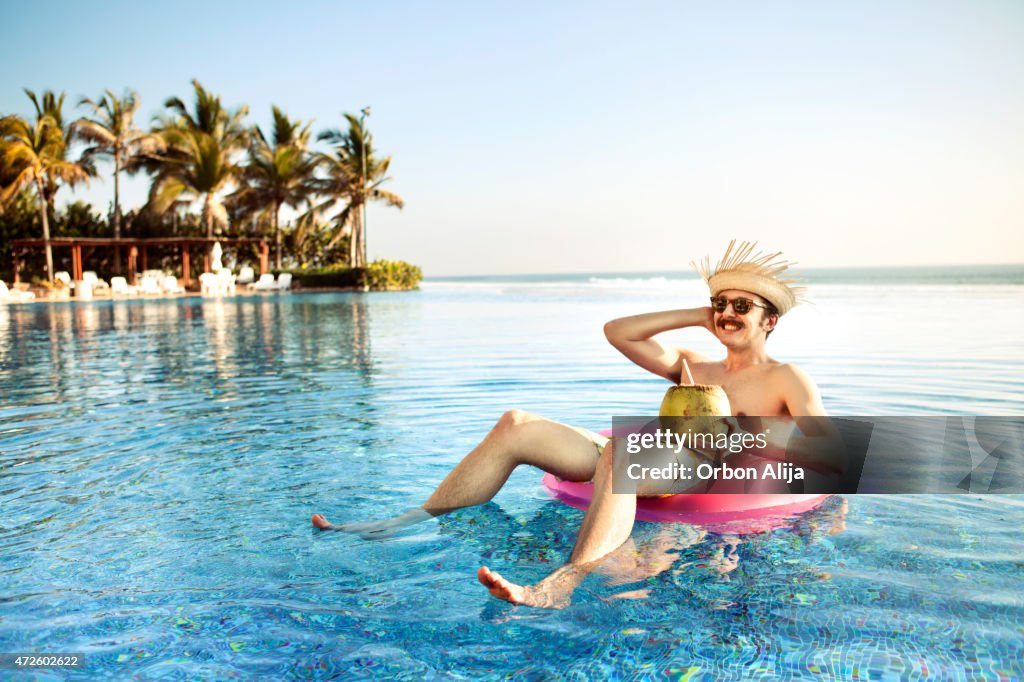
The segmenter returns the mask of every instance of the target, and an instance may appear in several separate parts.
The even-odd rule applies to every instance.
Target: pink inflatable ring
[[[829,494],[797,494],[717,493],[713,494],[681,494],[659,497],[640,497],[637,501],[636,519],[641,521],[686,523],[704,526],[710,531],[736,534],[759,533],[791,525],[794,516],[817,507]],[[565,481],[549,473],[543,477],[543,484],[558,500],[579,509],[587,510],[593,493],[593,483]]]

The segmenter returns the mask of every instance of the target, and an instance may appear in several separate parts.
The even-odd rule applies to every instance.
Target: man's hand
[[[711,333],[715,335],[714,311],[712,307],[708,306],[701,309],[705,312],[704,327]]]

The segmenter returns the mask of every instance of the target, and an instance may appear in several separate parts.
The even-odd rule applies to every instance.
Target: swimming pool
[[[630,289],[429,285],[423,291],[399,294],[299,294],[212,300],[93,302],[0,307],[0,651],[80,652],[87,658],[85,670],[39,672],[40,679],[183,678],[465,677],[742,679],[1001,680],[1024,676],[1024,500],[1019,496],[888,496],[836,498],[787,529],[735,539],[681,526],[637,525],[636,549],[587,579],[568,610],[518,609],[490,598],[473,577],[482,563],[520,580],[539,579],[567,557],[582,513],[549,499],[535,470],[518,470],[493,503],[435,519],[380,542],[312,530],[308,516],[318,510],[336,521],[381,518],[419,503],[506,408],[518,407],[592,428],[657,403],[665,385],[630,366],[603,341],[600,324],[611,317],[674,305],[674,293]],[[853,414],[1019,414],[1023,411],[1017,327],[997,339],[971,327],[935,339],[946,323],[859,289],[836,287],[807,316],[788,318],[769,344],[820,380],[830,411]],[[951,316],[1000,295],[1007,326],[1024,325],[1021,293],[1008,287],[941,292]],[[869,307],[877,323],[866,329],[849,321]],[[846,332],[821,345],[820,336],[844,324]]]

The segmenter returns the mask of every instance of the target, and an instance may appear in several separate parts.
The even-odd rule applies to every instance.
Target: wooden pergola
[[[218,242],[228,246],[233,245],[254,244],[260,247],[260,275],[269,272],[269,247],[265,238],[226,238],[180,237],[133,239],[59,237],[48,240],[52,248],[72,248],[72,280],[82,280],[84,267],[83,246],[86,250],[85,257],[89,256],[96,247],[127,249],[127,267],[129,284],[134,284],[137,267],[141,255],[141,270],[147,270],[148,246],[180,247],[182,263],[182,285],[190,285],[190,249],[197,246],[203,246],[204,271],[209,271],[209,251],[213,244]],[[11,240],[14,262],[14,283],[19,283],[22,252],[28,249],[45,247],[46,242],[42,239]]]

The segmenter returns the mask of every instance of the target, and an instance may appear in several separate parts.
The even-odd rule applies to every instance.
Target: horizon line
[[[886,270],[909,269],[942,268],[1011,267],[1024,267],[1024,262],[1009,262],[1005,263],[962,263],[952,264],[948,263],[904,265],[859,265],[792,267],[793,273],[809,272],[825,270]],[[442,275],[424,275],[424,279],[447,278],[457,278],[546,276],[585,275],[663,275],[674,271],[654,269],[650,270],[631,270],[627,271],[595,270],[527,272],[511,272],[480,274]],[[697,272],[680,270],[678,274],[686,278],[700,279]]]

